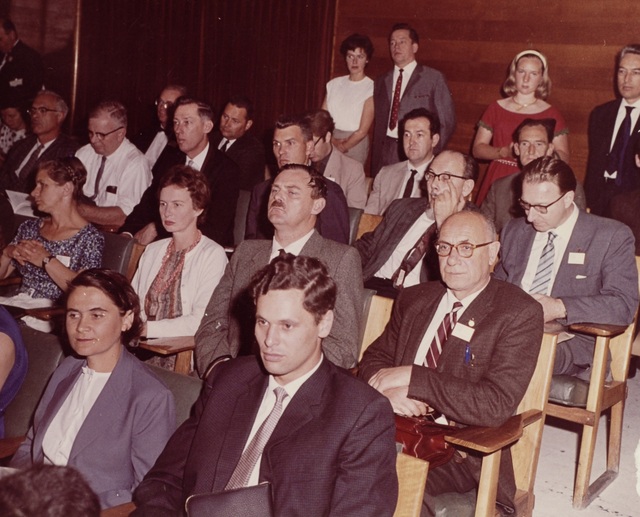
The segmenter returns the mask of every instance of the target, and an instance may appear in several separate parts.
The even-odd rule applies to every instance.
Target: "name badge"
[[[472,328],[459,322],[453,327],[452,335],[465,341],[470,342],[476,329]]]
[[[9,86],[12,87],[18,87],[23,85],[23,79],[21,78],[16,78],[10,81],[9,82]]]
[[[584,265],[585,257],[585,253],[581,252],[570,252],[569,255],[568,260],[568,264],[583,265]]]

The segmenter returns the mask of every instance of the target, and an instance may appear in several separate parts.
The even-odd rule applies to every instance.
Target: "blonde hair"
[[[528,49],[517,54],[512,61],[509,68],[509,74],[502,87],[503,92],[508,96],[512,96],[517,93],[515,76],[519,60],[523,58],[536,58],[541,62],[542,68],[542,78],[536,90],[535,97],[544,100],[550,95],[551,87],[551,81],[548,72],[548,65],[546,57],[540,52],[532,49]]]

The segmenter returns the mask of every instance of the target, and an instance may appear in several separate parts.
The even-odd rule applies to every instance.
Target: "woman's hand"
[[[43,243],[33,240],[24,240],[17,244],[15,254],[17,254],[16,260],[23,265],[28,262],[39,268],[44,267],[43,260],[51,254],[44,248]]]
[[[24,266],[26,263],[25,257],[20,253],[20,249],[18,244],[7,245],[1,254],[9,259],[13,259],[17,261],[20,265]]]

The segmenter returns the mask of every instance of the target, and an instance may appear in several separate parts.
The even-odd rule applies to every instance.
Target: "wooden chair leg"
[[[476,503],[475,517],[493,517],[495,514],[495,505],[497,493],[497,484],[500,466],[501,450],[497,451],[484,457],[482,463],[480,482],[478,488],[478,495]]]
[[[583,426],[583,432],[580,446],[579,459],[576,477],[573,501],[573,507],[577,509],[582,509],[589,505],[589,493],[590,479],[592,468],[600,414],[597,414],[593,426],[588,424]]]
[[[191,365],[192,350],[187,350],[176,354],[176,359],[174,369],[175,372],[184,374],[188,375],[190,371]]]
[[[617,473],[619,472],[622,430],[624,409],[624,399],[611,407],[608,450],[607,455],[607,470]]]

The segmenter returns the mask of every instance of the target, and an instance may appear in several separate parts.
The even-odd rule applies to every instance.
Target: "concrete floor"
[[[628,381],[629,391],[625,409],[620,472],[617,478],[585,510],[574,510],[572,506],[572,496],[579,441],[578,433],[569,429],[560,427],[561,423],[548,422],[545,426],[535,488],[536,500],[534,517],[595,517],[599,516],[640,517],[640,497],[636,489],[636,471],[634,459],[634,453],[640,439],[640,370],[636,376]],[[592,474],[592,481],[605,470],[606,427],[604,417],[600,424]]]

